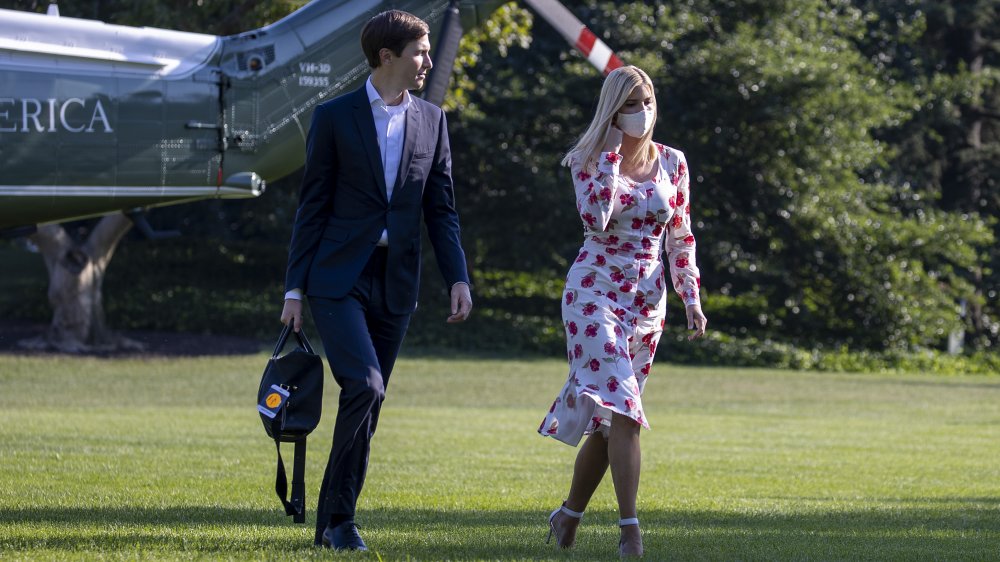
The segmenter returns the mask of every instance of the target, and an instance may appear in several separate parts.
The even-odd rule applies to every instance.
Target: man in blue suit
[[[420,220],[422,215],[440,268],[451,293],[450,323],[465,321],[472,308],[466,260],[460,243],[459,222],[454,202],[450,149],[445,117],[441,109],[408,93],[421,88],[431,67],[428,24],[411,14],[393,9],[373,17],[362,30],[361,45],[373,72],[364,87],[317,106],[309,129],[305,170],[288,258],[285,305],[280,319],[298,331],[302,321],[302,296],[307,296],[334,377],[341,389],[332,447],[319,498],[316,543],[337,549],[367,550],[354,522],[356,504],[364,483],[371,441],[391,371],[417,300],[420,269]]]

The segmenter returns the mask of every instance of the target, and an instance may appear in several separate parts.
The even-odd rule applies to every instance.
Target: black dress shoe
[[[324,547],[331,548],[338,550],[349,550],[366,551],[368,550],[358,531],[356,526],[353,521],[347,521],[335,526],[327,526],[322,536],[322,543]]]

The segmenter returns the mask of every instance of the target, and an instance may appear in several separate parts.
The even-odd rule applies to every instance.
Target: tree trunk
[[[121,238],[132,227],[132,222],[121,213],[102,218],[82,243],[73,240],[60,225],[48,225],[42,227],[29,238],[41,250],[49,275],[48,299],[53,309],[53,321],[44,336],[19,342],[21,346],[33,349],[51,349],[72,353],[103,352],[124,349],[141,349],[141,344],[113,333],[106,327],[102,298],[102,287],[106,268]]]

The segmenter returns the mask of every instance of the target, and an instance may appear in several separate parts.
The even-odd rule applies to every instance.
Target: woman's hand
[[[608,130],[605,142],[602,152],[620,153],[622,141],[623,141],[623,132],[616,125],[612,124]]]
[[[704,335],[707,325],[707,320],[702,311],[700,304],[692,304],[687,306],[686,307],[686,311],[688,326],[688,330],[695,330],[695,332],[688,337],[689,341],[699,338]]]

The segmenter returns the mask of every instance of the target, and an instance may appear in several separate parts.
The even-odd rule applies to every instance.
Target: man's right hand
[[[302,301],[294,299],[286,299],[284,305],[281,316],[281,322],[287,326],[291,321],[294,332],[298,333],[300,331],[302,323]]]

